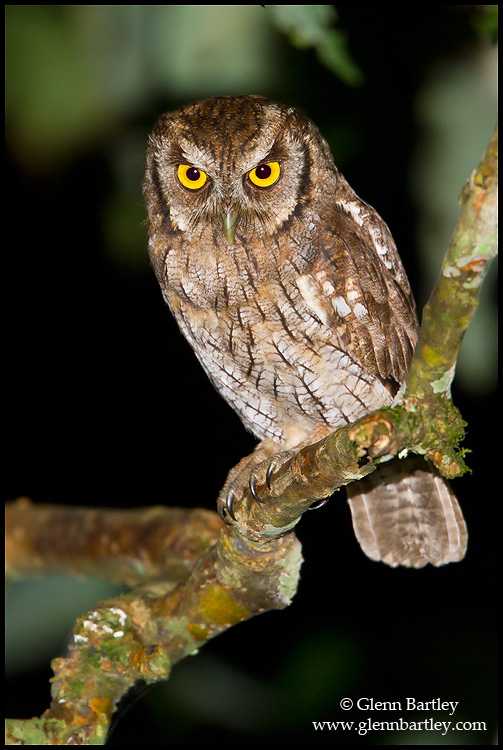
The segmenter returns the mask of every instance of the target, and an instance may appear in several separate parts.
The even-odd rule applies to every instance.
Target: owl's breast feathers
[[[319,424],[336,428],[390,402],[405,375],[415,341],[417,323],[408,283],[387,228],[379,219],[371,223],[364,214],[373,210],[354,197],[351,204],[336,206],[331,228],[318,228],[311,238],[314,243],[300,258],[297,243],[282,242],[263,249],[261,265],[256,245],[249,249],[237,238],[234,248],[213,246],[211,252],[199,252],[192,246],[188,252],[167,253],[165,296],[181,328],[216,388],[240,415],[246,426],[259,438],[271,437],[283,445],[292,442],[291,434],[306,436]]]

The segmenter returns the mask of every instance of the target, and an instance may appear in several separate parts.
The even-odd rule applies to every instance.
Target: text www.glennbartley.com
[[[359,721],[312,721],[315,731],[345,731],[356,732],[360,735],[364,735],[370,732],[399,731],[437,732],[444,736],[451,731],[487,731],[486,722],[434,718],[430,717],[423,719],[406,719],[402,716],[389,720],[378,720],[370,717]],[[371,698],[360,698],[355,701],[349,698],[343,698],[340,702],[340,707],[346,711],[354,708],[360,711],[412,711],[417,712],[424,711],[429,713],[438,711],[453,717],[459,702],[455,701],[444,701],[438,698],[428,701],[418,701],[413,698],[407,698],[403,701],[377,701]]]

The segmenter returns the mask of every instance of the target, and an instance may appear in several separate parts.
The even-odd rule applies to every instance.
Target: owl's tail
[[[411,456],[405,459],[384,463],[366,478],[348,485],[347,490],[355,534],[365,554],[373,560],[381,561],[393,567],[400,566],[420,568],[429,563],[438,566],[461,560],[465,554],[467,543],[467,529],[459,504],[447,481],[441,477],[434,467],[419,456]]]

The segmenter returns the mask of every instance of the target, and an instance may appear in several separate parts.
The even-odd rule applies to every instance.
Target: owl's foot
[[[220,516],[225,523],[230,524],[236,520],[235,511],[236,504],[248,490],[256,501],[262,505],[265,501],[258,488],[271,490],[271,483],[274,475],[284,464],[288,462],[297,454],[298,449],[277,452],[268,460],[262,461],[251,468],[246,486],[246,477],[243,477],[243,473],[249,470],[250,462],[246,459],[255,458],[255,453],[243,460],[245,468],[239,472],[237,477],[227,481],[218,498],[217,509]],[[328,501],[328,497],[313,503],[308,510],[314,510],[323,507]],[[240,466],[242,462],[230,472],[229,477]],[[243,480],[240,486],[239,479]]]
[[[220,492],[217,504],[217,511],[224,522],[229,524],[236,520],[235,511],[236,504],[244,495],[248,489],[257,502],[263,502],[257,487],[265,481],[270,487],[270,475],[267,470],[270,462],[272,463],[279,445],[271,440],[265,440],[258,444],[254,452],[241,460],[229,473],[223,488]],[[265,475],[257,470],[265,465]],[[271,474],[276,465],[275,463],[272,467]],[[274,457],[269,463],[267,460]]]
[[[264,502],[263,493],[267,490],[271,491],[273,478],[284,465],[292,460],[303,447],[315,443],[330,432],[331,428],[326,425],[318,425],[313,431],[308,438],[291,449],[277,451],[281,446],[270,439],[265,440],[258,444],[254,452],[240,461],[229,473],[223,488],[220,493],[217,504],[218,513],[224,522],[230,524],[236,520],[235,510],[238,503],[248,491],[259,504]],[[311,505],[310,510],[318,509],[325,505],[328,499],[323,499]]]
[[[279,469],[283,465],[291,460],[297,453],[297,449],[291,449],[282,451],[274,454],[268,461],[264,461],[252,468],[250,475],[248,484],[250,492],[257,502],[262,503],[265,501],[260,494],[258,489],[259,485],[271,491],[271,484],[273,476]]]
[[[220,517],[226,524],[230,524],[234,521],[237,521],[234,511],[234,505],[236,498],[235,491],[231,488],[225,493],[221,492],[217,501],[217,511]]]
[[[293,451],[288,451],[280,454],[275,454],[269,461],[265,474],[265,483],[268,489],[271,490],[271,480],[274,473],[283,462],[279,459],[284,453],[288,453],[287,459]],[[249,490],[257,502],[262,503],[265,501],[260,496],[257,489],[257,477],[254,470],[251,471],[249,479]]]
[[[293,449],[280,452],[275,454],[269,461],[265,474],[265,483],[270,491],[273,474],[277,472],[279,468],[292,459],[303,447],[313,444],[330,433],[331,429],[324,425],[318,425],[309,436],[309,438],[300,443]],[[254,498],[259,502],[263,502],[257,491],[257,480],[254,475],[253,469],[250,478],[250,490]],[[308,510],[315,510],[321,508],[327,503],[329,498],[325,498],[313,503]]]
[[[330,498],[329,497],[327,498],[322,498],[322,499],[315,502],[307,509],[309,510],[316,510],[321,508],[325,506],[328,502]]]
[[[226,492],[221,491],[217,504],[217,509],[220,516],[225,523],[231,523],[230,519],[237,521],[234,511],[234,504],[238,498],[238,494],[233,486],[230,486]],[[258,480],[254,468],[249,476],[248,483],[248,489],[256,501],[262,504],[264,501],[258,491]],[[271,477],[278,465],[274,456],[270,461],[266,471],[265,482],[269,490]]]
[[[230,524],[236,520],[235,509],[248,491],[257,503],[265,503],[263,495],[266,490],[271,490],[271,484],[275,473],[298,453],[298,448],[277,452],[279,445],[270,440],[266,440],[259,444],[253,453],[243,459],[231,470],[217,500],[217,509],[220,516],[225,523]]]

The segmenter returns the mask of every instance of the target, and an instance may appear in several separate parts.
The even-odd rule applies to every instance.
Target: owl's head
[[[150,138],[144,187],[151,231],[163,226],[165,231],[181,233],[191,242],[210,237],[215,246],[243,244],[271,237],[293,219],[301,220],[308,206],[313,206],[321,193],[331,191],[335,177],[335,170],[329,148],[312,122],[300,110],[257,96],[248,95],[233,97],[218,97],[197,102],[160,117]]]

